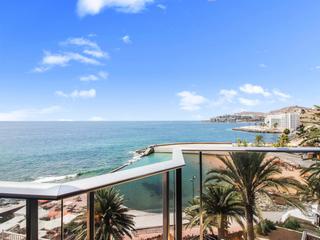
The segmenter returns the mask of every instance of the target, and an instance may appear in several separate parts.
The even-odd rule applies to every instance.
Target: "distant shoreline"
[[[282,133],[282,130],[280,129],[272,129],[264,127],[258,126],[246,126],[242,127],[239,127],[231,129],[234,131],[248,132],[257,133],[263,133],[278,134]]]

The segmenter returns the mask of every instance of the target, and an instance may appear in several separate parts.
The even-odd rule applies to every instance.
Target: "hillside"
[[[242,116],[256,116],[258,117],[263,116],[263,118],[266,114],[267,113],[259,112],[255,112],[241,111],[243,112],[236,113],[233,115]]]
[[[286,107],[268,112],[265,113],[263,112],[244,111],[242,112],[231,114],[227,114],[214,117],[209,120],[212,122],[262,122],[266,116],[267,115],[272,114],[291,113],[296,112],[301,113],[309,111],[313,109],[300,106],[288,106],[290,107]],[[309,117],[308,119],[311,121]]]
[[[295,113],[300,113],[306,110],[310,110],[310,108],[302,107],[303,106],[299,106],[295,105],[297,106],[292,106],[286,107],[279,109],[271,111],[268,113],[266,114],[275,114],[288,113],[292,113],[297,112]]]
[[[306,110],[302,112],[300,119],[301,123],[306,127],[318,125],[316,126],[320,126],[320,109],[316,108],[314,109],[306,109]]]

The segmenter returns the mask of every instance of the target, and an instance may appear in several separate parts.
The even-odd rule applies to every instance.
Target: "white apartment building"
[[[286,128],[292,131],[297,129],[300,124],[300,114],[298,113],[280,113],[282,114],[277,114],[267,115],[265,119],[265,124],[270,128],[274,128],[275,126],[279,129],[285,130]]]

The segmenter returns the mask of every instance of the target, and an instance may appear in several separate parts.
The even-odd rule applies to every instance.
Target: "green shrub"
[[[261,221],[257,224],[256,230],[259,235],[266,236],[272,231],[276,229],[276,228],[275,224],[271,221],[267,219],[265,219]]]
[[[290,134],[290,130],[287,128],[282,132],[286,135],[289,135]]]
[[[293,218],[288,218],[284,223],[283,227],[284,226],[286,228],[294,230],[298,230],[302,227],[301,226],[297,220]]]

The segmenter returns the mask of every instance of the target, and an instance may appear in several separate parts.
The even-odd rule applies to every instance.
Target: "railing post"
[[[169,172],[167,172],[163,174],[162,181],[162,187],[163,209],[163,240],[167,240],[169,239],[170,229],[170,219],[169,200]]]
[[[88,193],[87,194],[87,239],[90,240],[94,240],[95,236],[95,220],[94,216],[95,212],[94,205],[94,192],[90,192]]]
[[[175,240],[182,240],[182,169],[177,169],[175,173],[175,183],[176,181],[175,188],[175,219],[176,226],[175,235]]]
[[[62,197],[61,202],[61,226],[60,231],[61,231],[60,235],[61,234],[60,236],[61,240],[64,240],[64,200]]]
[[[26,202],[26,240],[38,240],[38,200],[34,199],[27,199]]]
[[[203,201],[202,197],[203,193],[203,169],[202,171],[203,165],[203,156],[201,150],[199,153],[199,175],[200,199],[200,238],[198,239],[203,240],[204,236],[203,235],[204,231],[203,226]]]

